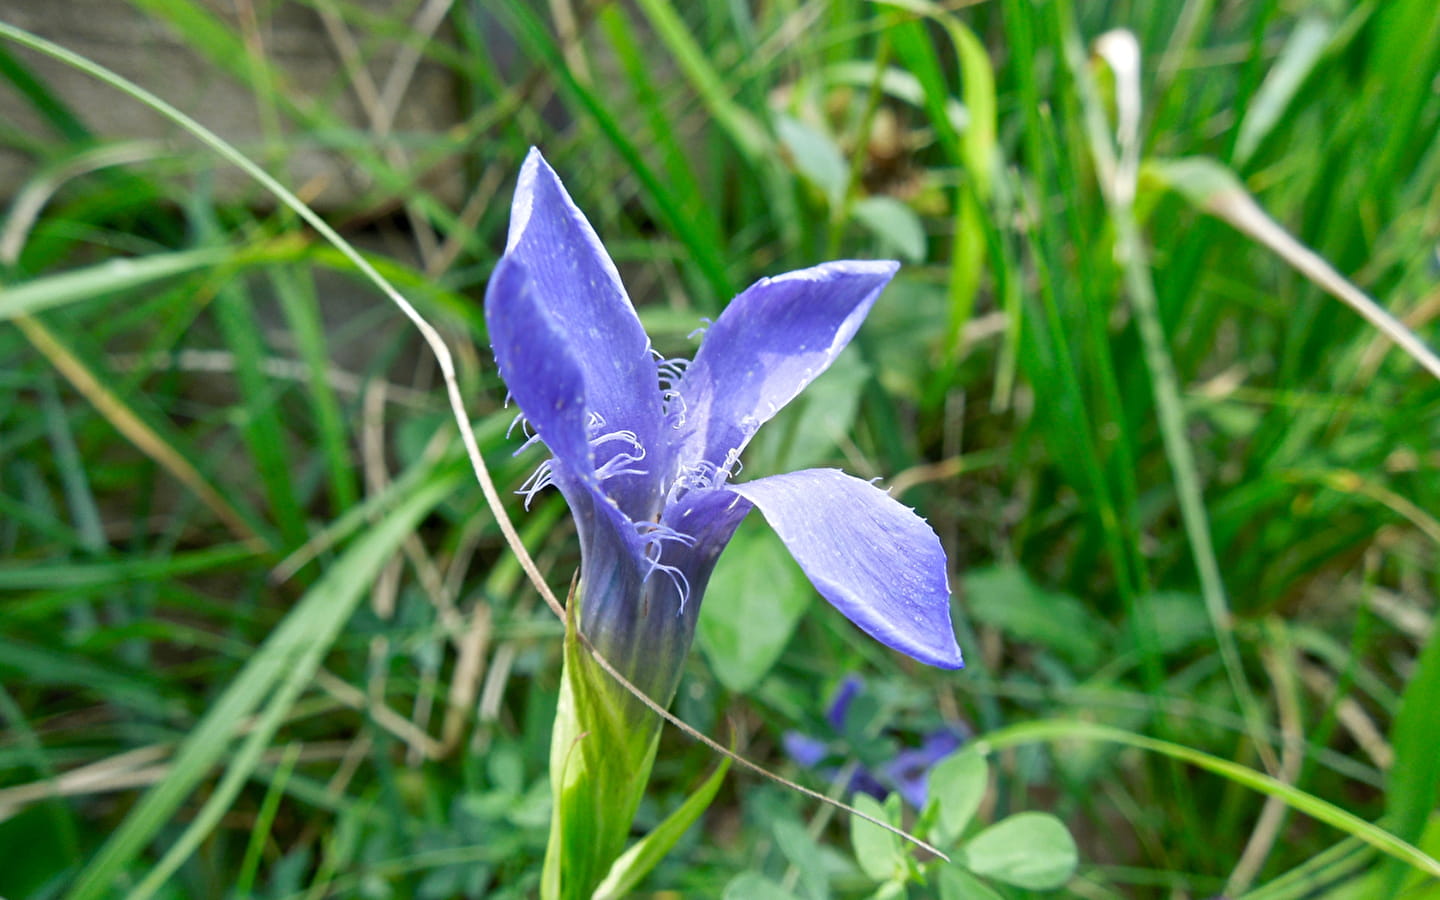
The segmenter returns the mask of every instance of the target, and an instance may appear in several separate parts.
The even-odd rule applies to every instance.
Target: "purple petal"
[[[692,539],[694,548],[686,555],[694,558],[691,566],[712,566],[727,545],[740,523],[753,507],[749,501],[729,490],[691,490],[666,505],[661,524]]]
[[[657,370],[648,339],[623,288],[617,270],[597,236],[539,151],[532,148],[522,167],[514,197],[505,258],[523,263],[536,296],[582,373],[588,412],[600,415],[605,431],[631,430],[648,451],[657,451],[662,412]]]
[[[963,664],[950,621],[949,597],[944,553],[937,536],[925,521],[876,486],[833,469],[811,469],[764,478],[727,488],[757,506],[820,593],[854,623],[882,643],[925,663],[945,668],[960,668]]]
[[[930,732],[923,738],[920,750],[929,760],[929,766],[933,766],[962,747],[966,739],[966,733],[959,728],[947,727]]]
[[[640,663],[682,656],[688,645],[687,635],[673,635],[672,615],[641,619],[639,607],[645,603],[644,587],[648,568],[640,535],[631,519],[612,496],[613,480],[602,486],[594,468],[583,373],[561,328],[538,298],[524,265],[508,256],[498,264],[487,288],[486,317],[497,365],[522,410],[556,458],[552,475],[572,511],[582,547],[582,629],[613,661],[622,666],[635,662],[625,673],[634,680]],[[644,644],[644,655],[631,652],[636,643]]]
[[[758,428],[826,369],[854,335],[874,301],[898,269],[898,263],[887,261],[838,261],[757,282],[733,300],[707,333],[679,388],[685,404],[688,431],[682,452],[682,464],[705,460],[722,467],[734,459]]]
[[[883,769],[884,777],[894,784],[897,790],[908,803],[917,809],[924,809],[927,797],[930,772],[939,762],[962,746],[963,740],[959,734],[948,729],[933,732],[925,737],[921,747],[901,751]]]
[[[554,455],[574,477],[593,480],[593,455],[587,433],[586,388],[583,372],[564,333],[537,296],[534,283],[524,265],[510,257],[503,258],[497,266],[487,286],[485,305],[486,322],[499,371],[514,399]]]
[[[889,795],[889,790],[874,776],[870,770],[864,767],[860,767],[853,772],[847,789],[853,793],[865,793],[878,800],[883,800]]]
[[[813,768],[829,755],[829,748],[827,743],[796,731],[787,731],[782,734],[782,744],[787,755],[799,765],[805,768]]]
[[[594,501],[596,533],[606,544],[586,542],[586,529],[582,523],[582,582],[608,597],[603,607],[589,601],[583,609],[582,625],[612,661],[625,664],[654,698],[668,699],[673,692],[692,639],[705,592],[716,561],[752,505],[730,491],[694,490],[666,505],[661,523],[621,521],[619,509],[602,505],[604,496]],[[602,593],[596,586],[609,585]]]
[[[858,676],[853,674],[846,677],[836,694],[827,713],[827,719],[833,730],[838,734],[843,734],[851,702],[859,693],[863,686],[863,680]]]
[[[918,810],[923,810],[926,804],[928,792],[929,769],[923,769],[913,776],[905,777],[893,777],[894,788],[908,804]]]

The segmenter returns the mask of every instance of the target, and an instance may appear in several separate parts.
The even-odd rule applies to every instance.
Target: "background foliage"
[[[935,524],[953,559],[964,673],[928,671],[877,647],[821,602],[762,529],[743,530],[716,573],[677,714],[762,763],[823,791],[845,787],[786,759],[787,731],[826,737],[842,772],[880,764],[939,728],[961,729],[992,752],[972,835],[1013,813],[1055,812],[1077,838],[1082,864],[1065,889],[1079,896],[1440,897],[1436,882],[1378,852],[1402,839],[1440,855],[1433,818],[1440,775],[1440,652],[1434,634],[1439,493],[1435,379],[1265,244],[1202,207],[1214,196],[1167,160],[1200,156],[1231,172],[1267,214],[1431,342],[1437,326],[1440,21],[1430,0],[1234,4],[815,2],[275,3],[133,0],[131,14],[193,62],[182,80],[165,53],[137,63],[136,80],[206,121],[208,88],[240,89],[256,127],[225,135],[309,200],[448,336],[482,449],[503,488],[519,487],[539,458],[516,458],[479,308],[523,152],[539,144],[615,254],[647,327],[667,355],[689,355],[696,326],[751,280],[839,256],[893,256],[907,263],[846,356],[752,445],[743,478],[824,463],[880,477]],[[107,83],[88,88],[116,111],[97,128],[52,65],[8,39],[0,52],[0,142],[17,166],[0,242],[0,896],[519,897],[534,894],[549,808],[544,765],[562,631],[521,575],[467,470],[432,364],[408,322],[295,216]],[[708,814],[643,886],[702,896],[868,896],[885,877],[883,840],[782,788],[733,771]],[[1091,52],[1097,35],[1130,28],[1141,46],[1138,191],[1133,210],[1106,194],[1123,74]],[[514,520],[556,589],[569,583],[577,551],[561,500],[548,494]],[[715,764],[710,752],[668,733],[640,824],[672,811]],[[308,21],[331,67],[322,79],[286,69],[279,21]],[[824,709],[843,678],[860,673],[867,698],[835,735]],[[446,85],[444,109],[421,108],[408,91],[431,77]],[[955,876],[913,894],[986,890]]]

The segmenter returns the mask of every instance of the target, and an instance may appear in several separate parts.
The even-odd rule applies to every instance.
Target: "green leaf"
[[[772,829],[778,846],[786,858],[799,873],[805,895],[811,900],[826,900],[829,896],[829,883],[820,849],[805,827],[797,821],[785,818],[777,818]]]
[[[744,872],[729,882],[722,896],[722,900],[800,900],[794,894],[757,872]]]
[[[697,632],[698,642],[722,684],[736,694],[752,690],[770,670],[788,642],[800,618],[812,601],[812,591],[807,579],[777,537],[759,521],[741,527],[721,559],[707,589],[707,599],[701,609]]]
[[[619,857],[594,893],[595,900],[606,900],[627,895],[654,866],[658,864],[685,832],[709,806],[718,791],[731,764],[729,757],[723,757],[715,769],[692,795],[653,830]]]
[[[1066,658],[1082,670],[1092,668],[1099,663],[1105,647],[1105,625],[1089,613],[1077,599],[1068,595],[1048,592],[1033,584],[1021,569],[1006,566],[971,571],[965,577],[967,609],[974,620],[997,628],[1013,639],[1046,647]]]
[[[1062,822],[1051,814],[1038,812],[1021,812],[989,827],[967,842],[958,857],[969,871],[1029,890],[1048,890],[1062,887],[1073,874],[1078,863],[1078,852],[1073,838]]]
[[[923,262],[927,254],[927,237],[921,220],[912,208],[894,197],[879,195],[862,198],[852,206],[852,216],[873,233],[882,246],[911,262]]]
[[[903,864],[903,859],[899,837],[893,833],[855,815],[851,820],[851,839],[858,863],[867,876],[877,881],[885,881],[892,878]],[[891,821],[891,815],[880,802],[866,794],[857,793],[852,803],[859,811],[882,821]]]
[[[831,137],[818,129],[791,117],[777,114],[774,123],[778,137],[799,172],[823,191],[832,205],[839,205],[849,183],[848,166],[840,150]]]
[[[982,753],[967,748],[944,759],[932,769],[929,779],[929,798],[926,813],[939,815],[932,833],[934,842],[943,847],[958,840],[974,816],[985,794],[988,784],[988,765]]]
[[[937,881],[940,900],[1003,900],[1000,894],[970,873],[956,865],[950,865],[939,868]]]
[[[1391,731],[1391,740],[1395,753],[1395,761],[1388,775],[1386,786],[1386,818],[1394,834],[1402,839],[1413,841],[1419,838],[1440,794],[1440,727],[1440,717],[1435,714],[1440,705],[1440,629],[1432,633],[1420,655],[1404,694]],[[1397,894],[1407,867],[1397,862],[1387,868],[1387,893]]]
[[[33,280],[0,290],[0,321],[58,306],[146,286],[155,282],[224,263],[236,256],[232,248],[214,247],[152,255],[134,259],[113,259],[93,266]]]
[[[1301,18],[1287,39],[1261,86],[1249,103],[1239,127],[1234,155],[1237,165],[1243,165],[1282,118],[1302,84],[1312,71],[1337,31],[1336,25],[1324,17],[1311,14]]]
[[[1154,635],[1158,651],[1163,654],[1175,653],[1209,639],[1211,632],[1209,621],[1204,608],[1203,601],[1198,595],[1182,592],[1158,592],[1147,596],[1145,601],[1155,622],[1163,624]],[[1135,643],[1133,635],[1128,635],[1127,643]]]

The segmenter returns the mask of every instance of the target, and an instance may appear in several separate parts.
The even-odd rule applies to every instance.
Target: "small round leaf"
[[[941,867],[937,877],[939,900],[1004,900],[1002,895],[967,871],[955,865]]]
[[[1034,890],[1055,889],[1065,884],[1073,874],[1078,863],[1078,852],[1073,838],[1059,819],[1047,813],[1023,812],[1007,818],[987,828],[968,842],[963,849],[963,863],[971,872],[1019,887]]]
[[[988,784],[988,766],[983,755],[976,750],[968,749],[953,754],[939,762],[930,773],[928,784],[929,800],[927,806],[937,807],[933,837],[940,845],[953,844],[961,836],[973,817],[983,798]]]
[[[851,837],[858,864],[867,876],[877,881],[884,881],[893,877],[902,862],[900,840],[895,834],[855,815],[851,820]],[[867,794],[860,793],[855,795],[853,802],[856,809],[881,821],[893,822],[893,818],[883,805]]]

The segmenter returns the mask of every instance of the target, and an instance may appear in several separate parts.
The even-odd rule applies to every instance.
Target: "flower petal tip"
[[[537,147],[532,146],[526,156],[521,168],[512,202],[506,253],[512,253],[524,237],[538,208],[542,224],[547,216],[556,221],[567,218],[579,220],[581,236],[586,244],[592,245],[588,249],[608,259],[598,239],[571,197],[557,174]]]
[[[771,283],[780,283],[793,280],[818,282],[845,279],[872,279],[882,286],[890,281],[899,270],[900,262],[892,260],[838,260],[823,263],[803,269],[795,270],[765,280]]]
[[[810,469],[759,479],[727,488],[755,504],[823,597],[859,627],[883,644],[926,664],[949,669],[964,665],[952,626],[944,551],[934,530],[878,487],[833,469]]]
[[[522,192],[532,192],[537,178],[543,178],[559,185],[559,178],[537,146],[531,146],[523,162],[517,184],[517,196]]]
[[[939,668],[954,670],[965,668],[962,653],[957,643],[952,640],[951,647],[943,648],[941,653],[931,660],[920,660]]]

